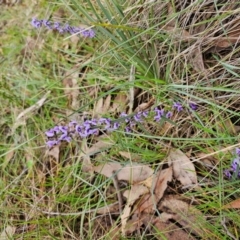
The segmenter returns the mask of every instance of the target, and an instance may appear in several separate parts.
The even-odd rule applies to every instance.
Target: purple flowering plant
[[[173,111],[166,111],[162,108],[155,107],[153,111],[147,111],[149,110],[142,111],[129,115],[125,113],[121,113],[118,119],[113,120],[109,118],[102,117],[98,119],[85,120],[81,123],[74,121],[69,122],[66,126],[56,126],[52,128],[45,132],[47,139],[46,145],[50,148],[62,142],[69,142],[74,139],[81,138],[86,138],[93,135],[99,135],[102,131],[111,132],[118,130],[123,126],[125,133],[130,133],[134,126],[135,126],[151,119],[156,122],[160,122],[162,120],[170,119],[173,115]],[[175,109],[179,112],[183,110],[183,106],[179,102],[173,104],[173,109]]]
[[[224,172],[225,176],[229,179],[235,180],[240,178],[240,148],[236,148],[236,156],[232,161],[231,166],[230,168],[225,170]]]
[[[73,34],[77,34],[83,37],[87,38],[91,38],[95,37],[95,31],[91,29],[86,29],[81,27],[71,26],[68,24],[66,24],[64,25],[58,22],[53,22],[45,19],[39,20],[34,17],[31,22],[32,26],[36,28],[39,28],[44,27],[50,30],[55,30],[62,34],[66,33]]]

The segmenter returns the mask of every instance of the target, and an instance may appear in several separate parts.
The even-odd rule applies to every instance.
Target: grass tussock
[[[231,160],[235,158],[235,148],[239,146],[239,68],[240,37],[239,14],[240,1],[176,1],[115,1],[89,1],[62,0],[57,3],[42,0],[37,2],[19,1],[11,4],[5,1],[1,2],[0,43],[0,96],[1,102],[0,125],[1,142],[0,147],[0,239],[37,239],[239,239],[239,181],[237,176],[228,180],[223,171],[230,168]],[[69,144],[65,141],[52,148],[46,146],[45,131],[57,125],[66,126],[71,120],[82,122],[103,117],[118,121],[123,111],[131,116],[140,111],[154,112],[155,107],[172,112],[172,117],[156,122],[152,116],[132,127],[131,132],[127,134],[124,126],[112,132],[103,131],[88,138],[75,138]],[[31,26],[32,16],[91,29],[97,33],[95,38],[80,38],[76,35],[67,35],[43,28],[36,29]],[[181,150],[183,157],[177,161],[183,161],[192,171],[180,170],[188,176],[180,178],[169,161],[173,149]],[[143,167],[161,178],[164,184],[152,177],[139,181],[138,176],[144,173],[135,170],[135,183],[126,171],[133,166]],[[177,102],[184,106],[182,111],[173,110],[172,105]],[[190,106],[194,102],[198,108],[193,111]],[[171,176],[160,175],[172,170]],[[107,167],[104,174],[98,169]],[[153,205],[149,196],[156,200]],[[121,170],[124,176],[119,179]],[[137,184],[138,190],[132,193]]]

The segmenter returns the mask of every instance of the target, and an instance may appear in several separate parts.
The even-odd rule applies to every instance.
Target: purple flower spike
[[[179,112],[183,110],[183,106],[180,104],[182,103],[176,102],[173,104],[173,108],[174,108]]]
[[[157,122],[161,120],[161,119],[164,115],[164,109],[159,110],[158,108],[155,108],[154,111],[156,114],[154,117],[154,120]]]
[[[78,34],[83,37],[87,38],[91,38],[95,37],[95,33],[94,30],[90,29],[86,29],[69,25],[69,24],[62,25],[58,22],[52,22],[48,20],[42,19],[44,20],[39,20],[33,17],[31,23],[33,27],[38,28],[42,27],[43,26],[49,29],[53,29],[58,31],[58,32],[62,34],[65,33],[74,34]]]
[[[198,109],[198,105],[196,103],[192,102],[190,104],[189,102],[189,107],[194,111],[196,111]]]

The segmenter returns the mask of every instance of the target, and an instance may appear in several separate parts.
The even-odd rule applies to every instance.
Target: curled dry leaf
[[[89,156],[91,156],[98,153],[106,150],[112,147],[113,144],[114,146],[114,141],[110,139],[106,139],[106,137],[99,137],[98,139],[99,141],[93,144],[90,148],[86,149],[85,154]]]
[[[93,114],[94,117],[98,117],[100,114],[101,116],[106,113],[107,113],[110,107],[111,101],[111,95],[108,95],[106,99],[100,98],[96,103],[94,107]]]
[[[139,197],[143,195],[149,191],[148,188],[140,184],[135,184],[137,185],[133,185],[130,190],[126,190],[123,194],[123,196],[127,199],[127,203],[125,206],[121,216],[122,232],[123,235],[127,235],[126,234],[127,227],[126,229],[128,219],[130,215],[131,211],[131,207]]]
[[[154,227],[156,234],[160,232],[161,234],[161,238],[159,239],[184,240],[194,240],[195,238],[185,231],[169,221],[163,219],[162,216],[165,213],[161,214],[161,217],[156,217],[152,220],[152,224]],[[171,219],[172,214],[168,214],[169,219]]]
[[[193,164],[187,156],[181,151],[177,149],[171,149],[168,158],[168,165],[173,167],[173,175],[176,179],[180,181],[183,186],[191,186],[197,184],[197,177],[194,165]]]
[[[108,110],[111,112],[122,112],[126,110],[126,107],[128,102],[128,98],[126,94],[122,92],[120,92],[120,94],[119,92],[113,102],[112,107]]]
[[[203,231],[204,227],[203,226],[205,222],[205,221],[204,217],[201,212],[192,206],[191,206],[187,203],[179,199],[178,200],[176,196],[172,195],[166,197],[163,201],[161,201],[158,209],[161,211],[166,212],[169,214],[172,214],[172,219],[179,223],[184,228],[189,230],[189,232],[193,233],[202,237],[205,239],[203,236],[204,236],[205,232]]]
[[[239,209],[240,207],[240,198],[238,199],[237,199],[223,206],[223,208],[230,208]]]
[[[156,99],[152,98],[147,102],[142,103],[139,105],[138,106],[134,111],[134,112],[138,112],[143,111],[149,108],[154,104],[155,100]]]
[[[56,145],[49,150],[47,150],[46,155],[49,156],[53,157],[58,163],[59,158],[60,148],[59,147],[61,146],[58,145]]]
[[[172,176],[173,172],[172,171],[172,166],[168,168],[163,170],[160,170],[155,174],[141,183],[142,184],[148,187],[150,191],[150,193],[143,196],[135,207],[133,211],[133,212],[137,211],[139,213],[152,213],[156,210],[156,206],[160,200],[161,200],[166,189],[168,185],[167,184],[172,181]]]
[[[228,32],[226,37],[219,37],[217,41],[215,41],[215,46],[219,47],[220,48],[226,48],[231,46],[235,44],[240,42],[240,27],[239,25],[236,29],[230,32]]]
[[[112,177],[112,176],[115,172],[117,175],[118,180],[123,180],[127,181],[131,183],[137,183],[143,181],[149,177],[153,174],[153,169],[145,165],[139,164],[128,164],[124,166],[123,166],[119,163],[105,163],[107,164],[102,164],[98,166],[94,167],[94,171],[104,175],[107,177]]]
[[[154,192],[156,197],[157,202],[159,202],[163,196],[164,193],[168,185],[167,184],[172,181],[172,177],[173,173],[172,167],[169,167],[169,168],[162,170],[157,173],[153,183],[154,188]]]

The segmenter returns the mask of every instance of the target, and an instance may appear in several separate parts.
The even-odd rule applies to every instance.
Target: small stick
[[[123,208],[123,201],[121,192],[119,187],[118,180],[117,176],[116,171],[113,171],[113,183],[117,193],[118,201],[119,205],[119,209],[120,213],[122,212]]]
[[[84,211],[85,210],[78,212],[72,213],[68,213],[52,212],[42,210],[39,208],[34,206],[37,210],[44,214],[52,215],[57,216],[76,216],[80,215],[84,213],[91,213],[96,212],[101,214],[105,214],[109,213],[111,208],[116,207],[114,206],[118,205],[118,202],[115,202],[109,205],[94,209],[92,209]]]

